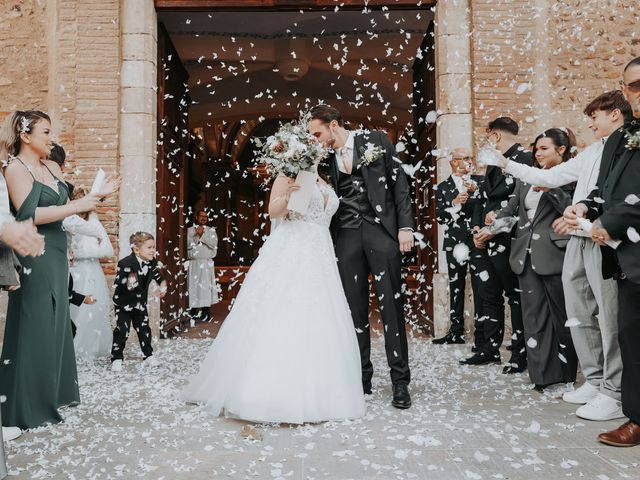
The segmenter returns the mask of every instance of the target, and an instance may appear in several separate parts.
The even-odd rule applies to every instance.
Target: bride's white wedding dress
[[[298,218],[285,220],[270,234],[246,277],[233,306],[196,375],[183,392],[183,400],[204,404],[213,413],[257,422],[300,423],[357,418],[364,414],[365,408],[361,379],[360,355],[356,335],[338,271],[333,246],[328,227],[332,216],[337,211],[339,200],[330,186],[317,186],[312,196],[308,213]]]

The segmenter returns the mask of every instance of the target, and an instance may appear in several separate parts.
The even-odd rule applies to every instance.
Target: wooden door
[[[428,123],[426,119],[429,112],[435,110],[435,68],[434,25],[432,21],[421,46],[421,56],[416,59],[413,68],[414,133],[416,141],[412,149],[414,162],[422,161],[422,167],[416,171],[414,183],[418,231],[423,234],[426,246],[418,251],[417,272],[418,280],[415,287],[420,294],[414,297],[421,303],[412,307],[420,312],[428,331],[433,332],[433,276],[436,269],[437,255],[437,227],[435,205],[436,159],[431,153],[436,147],[436,134],[435,123]]]
[[[165,332],[179,324],[187,308],[186,272],[183,261],[186,257],[186,234],[185,215],[186,179],[188,175],[188,152],[189,146],[188,109],[191,102],[187,90],[188,75],[164,27],[160,23],[158,32],[158,119],[157,176],[157,212],[157,247],[160,261],[164,264],[169,286],[167,294],[161,301],[161,329]]]

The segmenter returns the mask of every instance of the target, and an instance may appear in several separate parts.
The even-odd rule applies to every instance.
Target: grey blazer
[[[552,224],[555,219],[561,216],[565,208],[572,203],[573,184],[564,187],[552,189],[542,194],[532,222],[528,220],[525,205],[525,198],[532,185],[517,180],[514,192],[507,205],[497,212],[497,217],[518,216],[518,222],[515,232],[515,237],[511,240],[510,263],[513,272],[518,275],[523,273],[527,256],[529,253],[532,267],[535,272],[540,275],[560,275],[562,271],[565,249],[569,239],[570,235],[559,235],[553,231]]]

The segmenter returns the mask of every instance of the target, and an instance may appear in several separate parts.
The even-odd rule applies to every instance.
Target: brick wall
[[[67,152],[67,175],[72,184],[90,186],[99,167],[110,173],[118,173],[119,76],[121,59],[120,38],[120,2],[116,0],[8,0],[0,3],[0,82],[0,113],[6,114],[17,108],[39,108],[51,114],[55,135]],[[118,215],[119,211],[118,198],[113,198],[101,205],[98,213],[112,239],[113,246],[117,248]],[[113,273],[113,261],[104,265],[107,273]]]
[[[25,109],[29,108],[46,109],[48,76],[47,71],[48,64],[47,49],[45,2],[34,0],[2,0],[0,5],[0,111],[4,116],[17,108]]]
[[[492,0],[472,0],[472,35],[471,39],[473,119],[474,133],[477,139],[482,137],[487,124],[493,118],[504,115],[511,116],[521,123],[523,137],[532,137],[536,131],[535,119],[537,114],[533,100],[533,89],[526,86],[533,84],[534,77],[536,33],[535,2],[528,0],[518,0],[499,2]]]
[[[553,4],[550,10],[549,21],[549,29],[552,34],[552,41],[550,45],[549,78],[552,109],[557,119],[577,131],[578,136],[582,143],[590,143],[593,139],[586,127],[586,118],[582,113],[584,106],[592,99],[604,91],[618,88],[618,82],[625,64],[634,57],[640,56],[640,5],[637,0],[565,0]]]

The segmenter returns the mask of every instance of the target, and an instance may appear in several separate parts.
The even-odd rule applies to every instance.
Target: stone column
[[[130,254],[129,236],[136,231],[146,231],[155,235],[156,231],[156,152],[157,128],[157,17],[153,0],[122,0],[121,20],[122,58],[120,81],[120,94],[121,106],[119,120],[120,139],[119,146],[120,173],[122,177],[120,193],[119,241],[119,258]],[[159,337],[159,302],[158,291],[154,287],[149,296],[149,310],[150,324],[154,339]],[[135,344],[136,338],[130,338],[129,343]]]
[[[120,258],[130,254],[129,239],[131,233],[142,230],[155,234],[156,228],[156,170],[157,56],[157,18],[153,0],[123,0],[121,21],[122,29],[122,60],[120,80],[121,108],[119,122],[120,133],[119,156],[122,184],[120,192],[120,213],[119,236]]]
[[[435,15],[437,94],[437,106],[439,114],[437,122],[437,130],[438,150],[445,151],[458,147],[472,148],[473,141],[472,118],[471,55],[470,40],[470,15],[469,0],[445,0],[437,3]],[[434,297],[434,332],[436,337],[446,333],[449,323],[448,277],[445,255],[442,248],[443,228],[439,225],[438,230],[439,247],[438,264],[438,273],[434,275],[433,293]],[[445,180],[452,172],[447,158],[440,158],[437,164],[437,182]],[[465,324],[471,319],[467,318]]]

